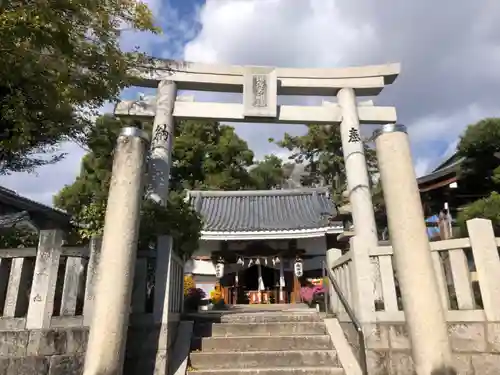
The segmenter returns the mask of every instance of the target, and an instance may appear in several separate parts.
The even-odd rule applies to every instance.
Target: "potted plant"
[[[214,309],[218,310],[226,308],[225,307],[225,302],[222,293],[219,289],[216,289],[210,292],[210,301],[212,304]]]

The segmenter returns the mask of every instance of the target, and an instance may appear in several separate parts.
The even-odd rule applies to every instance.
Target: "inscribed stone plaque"
[[[275,68],[252,67],[248,67],[245,73],[243,94],[244,96],[244,117],[277,117],[277,80]]]

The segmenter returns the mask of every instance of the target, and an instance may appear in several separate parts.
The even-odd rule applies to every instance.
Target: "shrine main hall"
[[[198,249],[186,264],[185,273],[193,276],[197,287],[203,289],[208,295],[218,281],[223,291],[225,302],[229,304],[252,303],[293,303],[299,301],[300,285],[303,279],[321,277],[322,268],[327,248],[332,247],[340,233],[344,231],[343,222],[337,219],[337,210],[329,195],[328,188],[299,188],[301,189],[249,191],[189,191],[187,196],[193,207],[201,216],[204,224]]]

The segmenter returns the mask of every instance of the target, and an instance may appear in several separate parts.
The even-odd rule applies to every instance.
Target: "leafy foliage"
[[[294,153],[289,157],[297,163],[306,163],[306,170],[308,173],[303,179],[302,183],[306,186],[313,186],[318,185],[331,186],[334,200],[339,201],[342,193],[346,188],[347,183],[340,130],[339,126],[307,125],[308,130],[306,134],[301,136],[295,136],[285,133],[284,138],[276,143],[276,144]],[[367,161],[368,169],[371,173],[375,173],[377,169],[376,157],[374,151],[365,145],[365,153]],[[275,142],[272,138],[270,141]]]
[[[255,164],[250,170],[250,177],[255,189],[260,190],[267,190],[275,188],[280,188],[285,178],[285,172],[283,162],[280,158],[274,155],[266,155],[263,160]]]
[[[466,224],[467,220],[478,218],[482,218],[491,220],[497,236],[500,234],[500,194],[496,192],[492,192],[489,196],[478,200],[466,206],[458,215],[457,222],[462,232],[467,234]]]
[[[460,183],[467,189],[476,193],[486,195],[493,190],[497,190],[500,183],[500,145],[500,118],[488,118],[478,122],[477,124],[468,126],[457,147],[457,152],[459,156],[465,158],[461,165],[460,178]]]
[[[484,196],[484,198],[475,201],[465,206],[462,211],[458,213],[457,221],[463,233],[466,233],[466,221],[475,218],[483,218],[491,220],[496,232],[500,234],[500,196],[498,192],[500,185],[500,118],[486,118],[473,125],[469,125],[460,139],[457,149],[458,157],[464,157],[464,161],[460,165],[460,180],[459,185],[460,191]]]
[[[62,0],[57,2],[45,0],[32,1],[12,0],[3,3],[0,14],[0,49],[2,53],[0,64],[0,174],[7,174],[13,171],[32,171],[35,167],[60,160],[64,155],[59,153],[49,157],[42,154],[54,151],[59,142],[68,139],[80,139],[89,125],[91,117],[104,102],[116,98],[122,89],[131,83],[127,70],[136,64],[146,62],[147,58],[141,54],[121,52],[119,45],[120,28],[152,32],[160,31],[153,25],[152,14],[144,3],[134,0]]]
[[[0,230],[0,249],[11,248],[16,248],[33,247],[37,246],[38,240],[38,233],[25,229],[15,228],[5,228]]]
[[[173,164],[171,172],[171,188],[175,190],[190,189],[237,190],[254,187],[247,169],[253,164],[254,153],[249,149],[246,142],[237,136],[233,127],[220,124],[214,121],[188,121],[181,121],[176,128],[176,135],[173,153]]]
[[[184,121],[176,125],[176,138],[174,144],[169,201],[166,210],[150,202],[146,202],[143,206],[141,217],[140,247],[148,247],[158,234],[167,233],[173,236],[177,252],[188,256],[196,249],[202,224],[200,218],[184,200],[184,189],[231,189],[250,188],[254,186],[247,169],[253,162],[253,152],[249,150],[247,144],[236,135],[233,128],[209,121],[198,122],[192,121]],[[111,116],[101,116],[89,131],[85,143],[90,152],[83,158],[80,173],[73,184],[65,186],[54,198],[55,205],[73,215],[77,222],[83,224],[80,234],[84,239],[102,233],[108,192],[112,169],[112,156],[119,131],[126,123]],[[150,132],[152,127],[150,123],[144,123],[144,130]]]

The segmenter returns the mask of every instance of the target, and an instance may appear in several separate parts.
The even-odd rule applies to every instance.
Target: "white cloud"
[[[380,104],[397,106],[400,121],[409,127],[413,150],[421,168],[437,163],[447,145],[454,142],[465,126],[487,116],[498,116],[500,112],[496,99],[500,78],[500,46],[500,25],[494,16],[500,14],[500,3],[484,0],[458,2],[451,0],[439,1],[423,0],[416,2],[353,0],[208,0],[199,13],[200,32],[184,49],[185,60],[216,63],[311,67],[333,67],[355,65],[376,64],[398,61],[402,63],[402,73],[394,85],[387,88],[375,101]],[[265,140],[270,136],[278,137],[290,128],[296,135],[304,129],[269,125],[264,135],[248,126],[237,126],[238,132],[258,154],[267,153],[270,147]]]
[[[427,172],[449,155],[458,136],[466,126],[488,116],[500,116],[497,91],[500,84],[500,24],[497,19],[500,12],[500,2],[488,0],[465,1],[443,0],[438,2],[427,0],[405,2],[391,0],[209,0],[200,8],[190,4],[191,12],[180,11],[167,0],[148,0],[159,23],[165,25],[165,34],[161,36],[126,34],[124,43],[130,48],[139,43],[144,50],[162,57],[183,57],[187,60],[218,63],[308,67],[332,67],[386,63],[398,61],[402,63],[402,73],[394,85],[388,87],[374,102],[381,105],[396,105],[401,122],[408,126],[418,175]],[[0,183],[38,200],[50,202],[52,194],[71,181],[77,173],[82,151],[69,147],[71,153],[65,161],[54,166],[38,169],[40,177],[17,175],[0,179]],[[269,124],[237,124],[236,128],[239,135],[246,139],[258,158],[269,153],[285,152],[267,142],[268,137],[280,138],[286,130],[296,135],[304,132],[304,127]],[[135,90],[126,90],[131,96]]]
[[[28,198],[48,205],[52,205],[52,198],[64,185],[71,184],[74,180],[79,171],[81,158],[84,156],[85,152],[75,144],[71,143],[65,143],[60,146],[58,151],[62,153],[67,153],[67,156],[61,161],[54,165],[48,165],[38,168],[35,173],[30,174],[26,173],[14,173],[8,176],[0,176],[0,185],[7,188],[15,191],[19,194]]]

